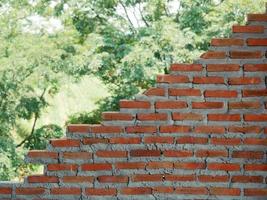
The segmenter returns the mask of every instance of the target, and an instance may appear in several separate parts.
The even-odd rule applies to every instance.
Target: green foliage
[[[58,138],[62,137],[63,136],[63,132],[62,128],[57,125],[53,124],[49,124],[51,125],[45,125],[35,130],[33,134],[28,138],[24,145],[25,148],[30,149],[41,149],[39,150],[45,149],[48,144],[49,139]]]
[[[101,114],[96,111],[92,112],[84,112],[76,113],[72,115],[71,114],[66,122],[66,126],[68,124],[98,124],[101,120],[100,115]]]
[[[17,171],[17,169],[22,161],[20,157],[17,153],[16,151],[16,147],[13,140],[11,138],[1,135],[0,136],[0,180],[8,180],[12,177],[16,175]]]

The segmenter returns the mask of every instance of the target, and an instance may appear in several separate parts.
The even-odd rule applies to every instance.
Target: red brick
[[[125,100],[121,100],[120,103],[120,108],[129,108],[133,109],[131,108],[138,109],[148,109],[152,106],[151,105],[149,101],[135,101]]]
[[[90,176],[64,176],[63,178],[62,176],[62,181],[65,183],[93,183],[94,181],[94,177]]]
[[[250,38],[248,39],[247,40],[247,45],[250,46],[267,46],[267,39],[265,38]]]
[[[30,187],[32,188],[26,187],[28,188],[16,188],[16,195],[41,195],[45,193],[45,188],[40,187],[34,188]]]
[[[236,98],[238,94],[237,91],[231,90],[207,90],[204,92],[204,96],[210,98],[208,97],[221,98]]]
[[[241,139],[239,138],[212,138],[210,139],[211,143],[211,144],[218,145],[231,145],[229,146],[235,145],[239,145],[241,143]]]
[[[163,180],[163,175],[159,174],[134,174],[136,175],[132,175],[131,180],[133,182],[158,182]]]
[[[109,139],[105,138],[84,138],[82,141],[84,145],[88,145],[102,143],[106,144],[109,143]]]
[[[243,97],[254,97],[267,96],[267,89],[252,89],[254,90],[246,89],[248,90],[243,90],[242,93]]]
[[[233,59],[258,59],[263,57],[262,52],[260,51],[230,51],[229,54],[230,52],[230,57]]]
[[[228,105],[229,109],[256,109],[260,108],[261,104],[260,106],[260,102],[253,101],[255,102],[249,101],[251,102],[247,101],[243,101],[241,102],[229,102]]]
[[[195,127],[195,132],[198,133],[202,133],[211,134],[209,133],[213,134],[211,133],[217,134],[221,134],[225,133],[225,128],[221,126],[199,126]]]
[[[153,193],[173,193],[174,192],[174,188],[170,186],[169,187],[165,186],[156,186],[158,187],[153,187]]]
[[[105,175],[101,176],[98,176],[97,178],[98,182],[103,183],[127,183],[128,181],[128,177],[126,176],[116,176]]]
[[[166,181],[170,181],[174,182],[181,181],[181,182],[194,181],[196,180],[196,176],[192,174],[193,175],[180,175],[166,174],[165,176],[164,174],[165,180]]]
[[[75,159],[87,160],[92,158],[92,153],[88,152],[63,152],[63,158],[66,159],[70,159],[77,160]]]
[[[102,115],[102,119],[108,121],[117,121],[115,120],[122,121],[129,121],[133,120],[133,118],[132,114],[125,113],[115,112],[103,112]]]
[[[198,64],[172,64],[170,68],[170,71],[176,71],[187,72],[191,72],[196,71],[194,72],[202,71],[202,65]]]
[[[261,132],[261,128],[258,126],[247,126],[243,127],[235,126],[230,126],[228,129],[229,132],[233,132],[244,133],[259,133]]]
[[[267,114],[244,114],[244,120],[247,121],[267,121]]]
[[[121,188],[120,190],[120,194],[125,195],[143,195],[152,194],[152,189],[148,187],[130,187],[128,188]]]
[[[198,178],[199,181],[202,182],[227,182],[229,181],[229,177],[225,175],[214,175],[216,176],[208,175],[199,175]]]
[[[165,74],[167,75],[158,75],[157,78],[157,83],[171,83],[169,84],[176,83],[189,83],[189,79],[188,76],[180,75],[169,75]]]
[[[50,141],[51,145],[54,147],[79,147],[80,145],[80,140],[70,139],[54,139]]]
[[[247,16],[247,20],[250,21],[267,21],[267,14],[248,14]]]
[[[112,151],[104,150],[99,150],[94,154],[98,157],[113,158],[120,158],[127,157],[128,152],[126,151],[118,151],[110,150]]]
[[[154,137],[145,137],[144,139],[144,143],[150,144],[159,143],[173,144],[174,142],[174,137],[163,137],[158,136]]]
[[[88,196],[116,196],[117,192],[117,189],[115,188],[86,188],[85,190],[85,194]]]
[[[140,113],[138,114],[137,115],[137,119],[141,121],[158,121],[167,120],[168,118],[168,114],[166,113]]]
[[[175,120],[181,121],[184,120],[193,120],[198,121],[203,120],[203,116],[201,114],[193,113],[172,113],[172,119]]]
[[[187,162],[178,162],[174,163],[174,168],[179,169],[192,170],[201,169],[205,169],[206,167],[205,163],[188,162]]]
[[[171,125],[168,125],[164,126],[160,126],[160,133],[183,133],[190,132],[191,127],[189,126]]]
[[[209,170],[215,170],[230,171],[240,171],[240,166],[239,164],[225,163],[208,163],[208,166],[207,166]]]
[[[244,191],[244,195],[247,196],[267,196],[267,189],[265,188],[245,188]]]
[[[29,183],[57,183],[59,182],[58,177],[54,176],[37,175],[32,175],[34,176],[28,176],[27,179]]]
[[[210,72],[225,72],[238,71],[240,70],[240,66],[237,64],[208,64],[207,67],[207,71]]]
[[[43,150],[32,150],[28,152],[27,156],[31,158],[46,158],[57,159],[58,157],[58,153],[56,152],[51,152]]]
[[[159,150],[153,150],[141,149],[137,149],[135,150],[131,150],[130,152],[130,156],[135,157],[157,157],[161,155],[161,151]]]
[[[239,158],[254,159],[263,159],[264,153],[265,152],[255,151],[235,151],[232,153],[232,157],[235,158]]]
[[[207,116],[209,121],[240,121],[241,119],[240,115],[238,114],[208,114]]]
[[[192,108],[195,109],[219,109],[224,107],[224,103],[222,102],[192,102]]]
[[[232,85],[244,85],[257,84],[261,83],[261,78],[259,77],[232,77],[234,78],[229,78],[228,81],[229,84]]]
[[[169,91],[169,95],[172,96],[201,96],[201,91],[198,89],[194,89],[190,88],[186,89],[174,88],[170,88]]]
[[[115,166],[116,169],[145,169],[146,163],[142,162],[123,162],[121,163],[116,163]]]
[[[183,101],[157,101],[155,104],[155,108],[158,109],[176,109],[187,108],[187,103]]]
[[[222,38],[218,39],[212,39],[211,41],[211,45],[214,46],[242,46],[244,45],[244,41],[243,39],[233,38]]]
[[[193,152],[188,150],[165,150],[164,152],[163,150],[163,155],[166,157],[189,157],[193,156]]]
[[[205,53],[203,53],[200,57],[200,58],[205,59],[222,59],[226,58],[226,52],[216,51],[209,51]]]
[[[78,169],[78,165],[74,164],[48,164],[47,166],[47,170],[50,171],[76,171]]]
[[[112,170],[112,165],[108,163],[92,163],[90,164],[83,164],[81,167],[82,171],[93,171],[108,170]]]
[[[157,131],[157,127],[155,126],[128,126],[130,127],[126,127],[126,132],[129,133],[156,133]]]
[[[166,169],[173,169],[173,163],[171,162],[166,162],[168,161],[162,162],[164,161],[159,162],[155,161],[156,162],[148,162],[147,167],[147,169],[163,169],[161,168]]]
[[[244,67],[244,71],[252,72],[263,71],[267,71],[267,64],[245,64]]]
[[[259,176],[248,176],[240,175],[236,175],[232,177],[231,182],[234,183],[262,183],[263,181],[263,177]]]
[[[267,139],[265,138],[245,138],[244,140],[244,144],[249,145],[263,145],[267,146]]]
[[[224,150],[197,150],[195,155],[198,157],[227,157],[228,155],[228,151]]]
[[[203,187],[176,187],[175,189],[175,193],[178,194],[196,195],[207,195],[208,193],[208,192],[207,188]]]
[[[194,77],[193,79],[193,83],[200,84],[224,84],[224,78],[222,77]]]
[[[82,133],[86,133],[90,132],[91,125],[83,124],[70,124],[72,125],[68,125],[67,130],[69,132],[75,132]]]
[[[224,196],[240,196],[241,192],[242,191],[238,188],[231,188],[215,187],[211,187],[210,190],[209,189],[211,195]]]
[[[91,132],[94,133],[121,133],[123,132],[123,128],[119,126],[108,126],[96,125],[91,127]]]
[[[232,28],[233,32],[236,33],[264,33],[264,26],[246,26],[234,25]]]
[[[63,188],[51,188],[50,190],[50,194],[55,195],[81,195],[82,191],[81,188],[75,188],[73,187],[69,188],[65,187]]]
[[[0,194],[7,195],[11,195],[12,193],[12,188],[8,187],[2,187],[1,185],[0,190]]]
[[[208,142],[208,138],[198,137],[186,136],[181,137],[177,138],[176,142],[178,143],[176,144],[206,144]]]
[[[150,88],[148,89],[143,93],[147,96],[165,96],[165,89],[163,88]]]
[[[244,166],[244,170],[247,171],[267,171],[267,164],[257,164],[253,163],[255,164],[245,164]]]
[[[110,140],[110,144],[140,144],[141,142],[141,138],[135,137],[128,138],[120,137],[115,137],[108,139]]]

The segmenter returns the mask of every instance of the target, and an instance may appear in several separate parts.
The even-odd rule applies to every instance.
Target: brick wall
[[[68,125],[66,138],[52,140],[45,151],[30,151],[27,156],[26,161],[32,163],[40,163],[44,165],[44,174],[26,177],[24,183],[0,183],[0,199],[54,199],[194,199],[267,199],[267,159],[266,155],[267,145],[267,97],[266,80],[267,66],[266,62],[267,38],[267,14],[250,14],[246,26],[233,26],[233,34],[231,38],[223,39],[212,39],[210,50],[202,55],[194,64],[173,64],[170,68],[170,75],[158,75],[156,87],[148,89],[144,94],[136,96],[135,100],[120,100],[120,112],[104,112],[102,125]]]

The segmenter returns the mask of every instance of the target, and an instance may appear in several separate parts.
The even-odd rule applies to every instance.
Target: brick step
[[[111,198],[116,196],[120,197],[125,198],[125,195],[137,195],[141,198],[144,198],[145,195],[147,199],[151,199],[149,195],[157,196],[158,198],[162,198],[166,195],[171,198],[175,198],[179,195],[190,195],[191,198],[197,198],[202,197],[206,198],[214,197],[219,198],[225,196],[238,198],[243,192],[245,197],[255,197],[258,199],[267,195],[267,188],[254,188],[250,186],[243,188],[220,186],[222,187],[210,186],[209,187],[203,186],[154,186],[147,186],[129,187],[125,186],[119,187],[114,187],[114,186],[107,188],[101,187],[101,186],[97,188],[87,187],[83,190],[81,188],[73,187],[68,187],[64,186],[51,188],[42,186],[40,187],[20,187],[18,186],[13,189],[10,187],[1,187],[0,192],[6,195],[6,199],[12,196],[12,191],[18,195],[15,196],[20,197],[29,198],[34,195],[36,196],[47,195],[54,199],[63,197],[68,199],[72,198],[78,199],[86,197],[92,198],[96,198],[101,196],[103,198]]]
[[[239,38],[222,38],[212,39],[211,42],[211,46],[220,47],[226,47],[237,46],[241,47],[245,46],[249,47],[260,46],[267,46],[267,38],[260,38],[256,37],[258,38],[249,38],[245,39]]]
[[[213,125],[198,124],[193,126],[185,125],[186,126],[180,125],[168,125],[142,126],[138,125],[132,126],[103,126],[105,130],[109,129],[113,130],[114,127],[119,129],[121,132],[115,131],[108,131],[94,132],[90,132],[84,129],[79,128],[87,125],[69,125],[68,128],[68,133],[74,135],[81,136],[81,138],[88,136],[107,135],[121,135],[128,136],[129,134],[144,133],[152,134],[159,133],[187,133],[191,132],[202,133],[226,133],[226,131],[231,132],[242,132],[241,130],[247,132],[252,131],[257,131],[256,133],[260,132],[262,126],[252,124],[250,125],[247,123],[252,122],[266,121],[267,114],[244,114],[244,118],[247,122],[246,125],[231,126]],[[225,116],[226,121],[228,115],[230,119],[236,116],[240,117],[240,114],[210,114],[209,117],[215,117],[219,119],[222,118],[222,122]],[[211,106],[209,105],[195,105],[200,107],[204,106]],[[264,131],[267,133],[267,127]],[[236,127],[236,129],[232,129],[232,127]]]
[[[229,121],[227,117],[232,115],[239,116],[237,121],[241,121],[241,117],[245,121],[247,121],[248,116],[253,116],[252,112],[259,111],[266,109],[266,102],[252,101],[245,101],[222,102],[191,102],[190,108],[187,107],[187,110],[172,111],[172,112],[169,111],[170,107],[176,106],[175,103],[179,103],[176,108],[180,107],[179,102],[173,101],[167,101],[166,103],[163,101],[158,101],[154,106],[162,108],[155,108],[160,113],[143,113],[139,112],[135,113],[119,113],[118,111],[112,119],[105,120],[105,118],[102,123],[104,126],[121,125],[121,126],[140,125],[146,122],[154,121],[158,122],[157,126],[163,123],[159,123],[164,121],[163,125],[164,124],[171,124],[175,123],[179,121],[212,121],[211,116],[222,116],[226,119],[221,121]],[[66,147],[75,147],[76,143],[74,144],[69,144],[63,140],[64,144],[60,145],[53,145],[51,146]],[[258,121],[264,121],[264,114],[253,115],[259,118]],[[126,115],[131,117],[131,119],[125,118],[121,118],[121,115],[124,116]],[[172,103],[174,105],[164,105],[168,103]],[[238,114],[234,114],[238,112]]]
[[[234,25],[232,28],[232,32],[235,33],[245,33],[256,34],[260,34],[264,33],[265,29],[266,28],[262,25],[254,26],[248,26]]]
[[[254,63],[241,65],[239,64],[221,64],[217,63],[219,64],[210,64],[206,65],[196,64],[172,64],[170,68],[170,73],[173,74],[180,73],[178,74],[188,75],[192,75],[190,74],[197,75],[203,72],[207,73],[212,72],[218,73],[218,77],[222,72],[225,73],[231,73],[231,74],[235,72],[266,72],[267,70],[267,64],[252,64]]]
[[[132,111],[136,110],[143,111],[147,110],[147,111],[151,110],[153,113],[153,104],[151,101],[156,100],[151,97],[162,97],[157,100],[166,100],[173,99],[178,96],[180,100],[187,100],[189,96],[193,101],[204,99],[200,97],[203,97],[208,100],[210,98],[221,98],[225,99],[243,97],[243,98],[256,97],[262,97],[267,96],[267,90],[263,82],[262,85],[256,89],[251,89],[254,87],[248,87],[247,85],[243,85],[247,87],[240,88],[236,87],[239,85],[232,85],[230,89],[224,85],[220,88],[218,83],[217,87],[208,87],[208,84],[203,84],[203,86],[200,84],[195,84],[194,87],[196,88],[184,87],[179,87],[159,88],[155,88],[164,91],[164,95],[156,93],[150,94],[145,92],[144,95],[152,99],[142,100],[128,100],[130,101],[122,100],[120,103],[120,111],[127,111],[132,110]]]
[[[267,14],[248,14],[247,17],[248,22],[254,21],[261,22],[267,22]]]
[[[30,176],[25,179],[25,183],[30,183],[34,184],[41,183],[57,183],[61,182],[66,184],[89,183],[102,184],[111,183],[118,184],[132,182],[187,182],[191,182],[191,184],[197,184],[197,181],[201,183],[207,183],[205,182],[214,183],[227,183],[231,182],[236,183],[249,183],[247,182],[256,183],[264,183],[264,176],[235,175],[230,176],[228,175],[204,175],[206,174],[198,175],[195,173],[182,175],[173,173],[173,174],[162,173],[156,174],[146,174],[138,173],[140,174],[126,175],[110,175],[88,176],[65,176],[61,177],[40,175],[34,175]]]
[[[38,157],[30,157],[33,155],[28,155],[35,163],[49,164],[51,166],[57,166],[62,170],[68,170],[72,164],[79,164],[90,163],[106,160],[108,161],[118,159],[121,161],[126,160],[122,158],[128,158],[127,161],[135,160],[135,158],[153,157],[156,160],[155,158],[161,158],[161,161],[168,161],[170,157],[174,159],[184,158],[183,161],[200,160],[197,158],[219,158],[226,161],[229,160],[226,158],[232,158],[232,162],[236,162],[236,159],[247,159],[246,163],[253,162],[252,160],[263,161],[265,158],[265,153],[264,149],[258,150],[244,150],[240,151],[232,149],[218,149],[208,150],[209,146],[204,146],[209,142],[214,145],[226,145],[227,141],[230,145],[240,145],[241,140],[237,138],[220,138],[214,137],[209,140],[207,137],[188,137],[190,136],[176,137],[165,136],[157,137],[147,137],[143,139],[143,144],[176,144],[176,146],[169,148],[165,145],[163,149],[147,149],[145,145],[140,149],[141,145],[137,145],[132,143],[128,145],[127,149],[113,150],[100,148],[99,150],[96,146],[94,152],[90,151],[62,152],[57,152],[58,156],[58,160],[56,162],[52,163],[48,156],[40,155],[37,160],[33,160]],[[201,148],[197,147],[193,147],[182,150],[176,150],[179,148],[179,144],[202,144]],[[253,138],[246,138],[243,142],[244,145],[249,145]],[[263,142],[260,144],[264,146],[263,141],[267,142],[267,138],[260,140]],[[118,148],[119,147],[113,144],[114,148]],[[53,151],[48,153],[54,153]]]
[[[265,84],[265,77],[253,76],[246,77],[246,76],[231,77],[219,76],[201,76],[195,75],[191,76],[181,75],[158,75],[157,78],[157,83],[161,83],[176,84],[183,83],[204,84],[215,84],[236,85],[251,85],[263,83],[264,86]],[[163,93],[159,93],[165,95],[165,92],[163,88],[156,88],[159,90],[161,89]],[[209,65],[208,70],[212,70]],[[149,95],[149,92],[144,93]]]
[[[224,51],[209,51],[205,53],[204,53],[199,57],[202,59],[227,59],[225,58],[232,59],[261,59],[266,58],[265,53],[265,51],[247,51],[241,50],[243,51],[238,51],[232,50],[234,51],[228,51],[230,52]]]
[[[104,172],[112,172],[112,170],[121,170],[116,173],[118,174],[124,170],[140,170],[141,173],[142,170],[155,169],[155,171],[161,169],[196,170],[198,169],[203,171],[196,172],[197,173],[202,174],[206,170],[210,170],[213,174],[221,172],[235,171],[240,173],[241,169],[244,169],[245,172],[254,171],[267,171],[267,164],[263,163],[263,159],[247,159],[250,158],[254,155],[259,157],[261,155],[258,153],[254,153],[249,152],[243,153],[239,151],[233,154],[237,160],[232,160],[236,162],[229,162],[221,161],[219,156],[217,161],[213,159],[213,161],[206,161],[202,159],[195,161],[185,159],[179,154],[181,159],[176,161],[175,158],[179,157],[177,152],[175,157],[173,152],[169,158],[170,159],[162,160],[151,159],[147,163],[144,158],[155,157],[157,150],[151,150],[143,151],[136,153],[134,152],[138,151],[133,149],[134,153],[131,157],[139,157],[139,159],[133,159],[129,161],[125,160],[125,161],[120,160],[116,162],[106,162],[108,161],[100,162],[77,164],[61,163],[47,164],[46,173],[48,176],[52,176],[59,175],[60,172],[67,172],[63,175],[67,175],[76,174],[78,172],[83,175],[88,175],[93,176],[88,172],[100,171],[104,174]],[[136,171],[126,173],[129,175],[136,174]],[[242,160],[243,162],[245,157],[245,164],[239,162]]]

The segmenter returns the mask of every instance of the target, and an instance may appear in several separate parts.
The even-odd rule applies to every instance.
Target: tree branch
[[[127,19],[130,24],[130,29],[131,27],[132,32],[135,32],[134,26],[128,14],[126,7],[121,0],[119,0],[119,4],[123,7],[124,13],[125,11],[126,17]]]
[[[30,134],[21,142],[17,145],[16,144],[16,148],[17,148],[23,145],[26,141],[30,139],[34,133],[36,125],[39,115],[38,111],[37,113],[36,111],[34,114],[34,120],[31,130]],[[48,88],[45,88],[39,98],[40,99],[42,99],[45,94],[45,93],[47,89]]]
[[[138,3],[138,7],[141,17],[144,22],[147,28],[148,26],[149,28],[149,25],[144,16],[143,15],[140,5],[140,3]]]

